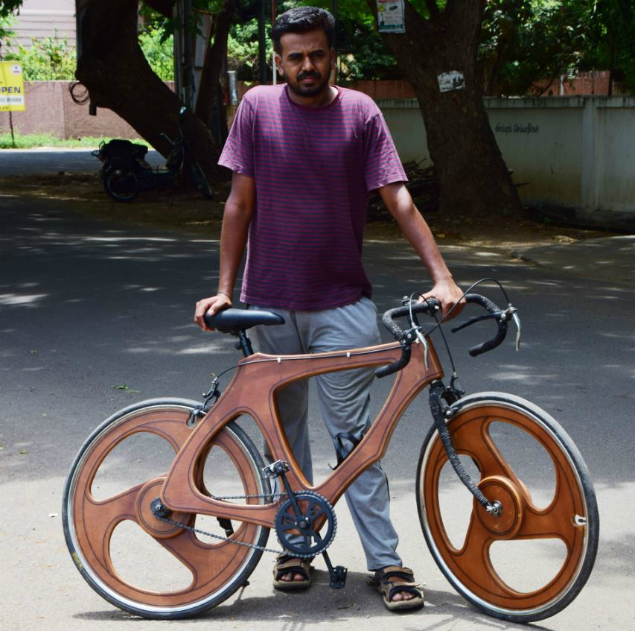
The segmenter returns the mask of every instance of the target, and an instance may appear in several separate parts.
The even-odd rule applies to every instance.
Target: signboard
[[[438,80],[440,92],[445,92],[455,90],[464,89],[465,83],[464,75],[458,71],[451,71],[438,75]]]
[[[404,0],[377,0],[378,22],[378,31],[386,33],[405,33],[405,25],[404,4]]]
[[[25,111],[25,105],[24,84],[22,66],[19,62],[13,61],[0,61],[0,111]]]

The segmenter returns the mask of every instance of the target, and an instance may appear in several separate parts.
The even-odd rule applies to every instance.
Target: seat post
[[[250,341],[246,334],[245,330],[241,329],[238,332],[239,341],[237,345],[243,352],[244,358],[254,354],[254,352]]]

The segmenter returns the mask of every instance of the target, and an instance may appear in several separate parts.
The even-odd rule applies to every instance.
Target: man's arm
[[[210,330],[206,325],[204,319],[205,314],[210,311],[214,314],[224,309],[231,307],[234,287],[238,271],[247,240],[249,227],[253,213],[255,198],[255,183],[253,178],[233,172],[231,190],[224,209],[221,234],[219,283],[216,295],[203,299],[196,303],[194,320],[197,325],[204,330]]]
[[[429,227],[415,206],[408,190],[401,181],[384,186],[378,190],[388,209],[430,273],[433,283],[433,289],[424,294],[424,298],[434,297],[440,301],[444,315],[459,301],[459,306],[454,310],[451,317],[458,314],[463,308],[464,301],[461,301],[462,291],[455,283],[451,274],[444,261]]]

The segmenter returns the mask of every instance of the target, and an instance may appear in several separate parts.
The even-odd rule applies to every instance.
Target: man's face
[[[329,48],[326,34],[322,29],[301,33],[287,33],[281,37],[281,55],[276,55],[277,64],[286,80],[289,87],[296,95],[306,98],[321,96],[329,89],[329,82],[330,74],[334,61],[334,51]]]

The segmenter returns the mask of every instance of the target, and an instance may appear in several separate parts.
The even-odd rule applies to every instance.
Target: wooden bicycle
[[[71,467],[64,491],[63,514],[65,537],[76,566],[92,588],[115,606],[145,618],[168,619],[191,617],[217,605],[244,586],[266,548],[269,532],[273,528],[284,551],[295,557],[325,556],[332,587],[343,587],[347,570],[333,566],[326,551],[335,534],[336,518],[333,508],[346,489],[368,466],[383,457],[395,427],[406,408],[423,388],[430,385],[430,406],[434,423],[423,443],[416,478],[416,494],[422,531],[434,560],[455,589],[474,606],[488,614],[508,621],[529,622],[552,616],[568,605],[583,587],[593,567],[598,543],[599,519],[594,491],[582,456],[561,426],[545,411],[517,396],[493,392],[464,396],[454,382],[444,385],[442,367],[434,346],[417,321],[417,314],[436,312],[438,303],[410,303],[384,313],[383,322],[398,341],[373,347],[310,355],[284,356],[254,354],[245,331],[251,327],[280,324],[282,317],[270,312],[229,309],[208,320],[209,326],[237,335],[245,357],[236,365],[232,380],[221,395],[218,377],[202,402],[179,399],[151,399],[124,409],[107,419],[85,442]],[[311,487],[295,461],[277,414],[275,392],[291,382],[326,372],[378,366],[378,376],[395,373],[394,383],[375,422],[323,482]],[[559,541],[565,550],[560,564],[540,585],[521,590],[500,574],[491,550],[501,542],[524,542],[544,539]],[[120,569],[125,565],[139,571],[153,554],[124,539],[123,552],[112,551],[118,528],[132,521],[146,538],[168,551],[186,572],[186,582],[150,590],[142,578],[137,583]],[[501,428],[521,434],[545,456],[554,477],[553,496],[540,504],[498,443]],[[142,454],[134,448],[122,462],[123,445],[147,434],[169,445],[175,455],[170,467],[117,492],[108,491],[108,478],[134,469]],[[448,485],[445,472],[453,469],[466,487],[470,514],[463,541],[455,541],[442,498]],[[511,304],[503,311],[478,294],[467,294],[467,302],[481,305],[489,311],[462,326],[489,317],[497,322],[497,337],[470,350],[475,356],[502,343],[509,322],[518,318]],[[242,415],[252,416],[274,457],[266,467],[257,448],[235,420]],[[404,332],[394,320],[408,317],[408,327]],[[518,564],[515,571],[533,571]],[[233,494],[224,493],[234,482]]]

